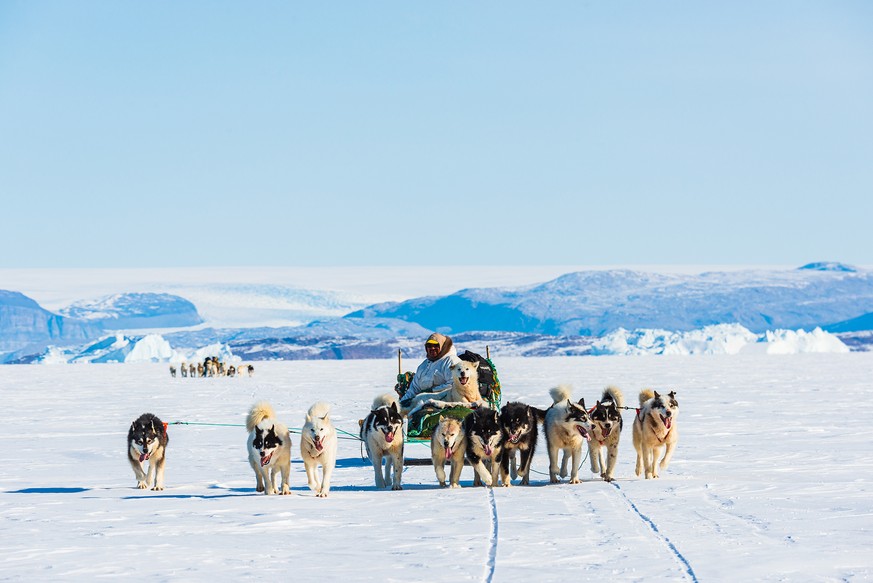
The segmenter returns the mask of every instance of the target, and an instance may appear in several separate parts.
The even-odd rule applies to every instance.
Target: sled
[[[407,419],[405,443],[421,443],[429,445],[433,430],[438,423],[441,416],[450,416],[462,420],[474,409],[461,406],[448,408],[424,407]],[[478,360],[480,369],[486,373],[480,377],[479,388],[480,394],[488,407],[492,409],[499,410],[501,403],[501,387],[496,368],[490,358],[490,349],[486,345],[486,357],[481,356],[468,350],[459,356],[462,360]],[[405,394],[413,377],[413,372],[402,372],[401,351],[398,349],[398,369],[397,382],[394,388],[400,398]],[[433,462],[429,459],[410,459],[406,458],[405,465],[429,465]]]

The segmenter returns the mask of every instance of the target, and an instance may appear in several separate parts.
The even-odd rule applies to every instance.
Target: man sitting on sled
[[[407,390],[400,399],[400,406],[407,410],[416,396],[422,393],[440,393],[452,387],[453,383],[451,366],[461,361],[450,338],[439,333],[432,333],[425,342],[426,359],[420,364],[410,382]]]

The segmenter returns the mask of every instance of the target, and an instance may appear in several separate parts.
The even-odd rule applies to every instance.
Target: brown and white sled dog
[[[467,443],[465,455],[474,470],[473,486],[480,486],[484,484],[490,487],[498,485],[500,463],[503,435],[497,411],[487,407],[479,407],[465,417],[462,424]]]
[[[608,386],[604,391],[601,398],[590,412],[590,417],[592,425],[591,439],[588,443],[591,462],[591,471],[596,474],[600,474],[604,481],[609,482],[613,480],[617,459],[620,436],[623,425],[620,408],[624,407],[623,393],[617,387]],[[606,460],[602,454],[602,448],[606,448]]]
[[[461,360],[450,367],[453,382],[451,388],[435,393],[422,393],[416,396],[410,404],[408,414],[411,415],[427,405],[442,409],[458,406],[476,407],[485,404],[479,391],[478,372],[478,361],[472,362]]]
[[[639,477],[644,470],[646,479],[659,477],[659,470],[666,470],[672,457],[674,449],[678,441],[678,431],[676,424],[679,408],[675,391],[662,395],[655,391],[645,389],[639,393],[640,407],[633,422],[633,442],[637,453],[635,473]],[[656,461],[662,447],[665,448],[664,455],[658,465]]]
[[[249,412],[246,423],[246,428],[249,432],[247,443],[250,464],[256,476],[256,490],[268,494],[290,494],[291,450],[291,441],[289,431],[286,426],[278,422],[273,408],[269,403],[262,401],[255,404]],[[277,479],[280,472],[282,477],[281,492],[277,485]]]
[[[550,483],[560,483],[559,474],[562,479],[568,475],[567,466],[569,458],[572,462],[570,473],[570,484],[579,484],[578,470],[582,460],[582,447],[591,439],[590,434],[592,430],[591,420],[582,398],[578,403],[573,403],[570,398],[572,392],[569,386],[562,385],[549,390],[554,403],[546,412],[544,426],[550,463],[549,467]],[[558,466],[558,454],[563,454],[559,473]]]
[[[453,417],[441,416],[438,423],[433,432],[431,440],[432,460],[437,478],[441,487],[446,487],[446,475],[444,467],[446,462],[450,461],[450,471],[449,486],[458,489],[461,472],[463,468],[467,442],[461,421]]]
[[[402,490],[401,480],[404,460],[404,447],[403,420],[397,399],[394,394],[387,393],[374,399],[370,412],[361,424],[360,438],[364,442],[368,456],[373,466],[375,475],[375,484],[377,488],[385,488],[390,486],[392,490]],[[385,460],[384,471],[383,475],[383,460]]]
[[[128,451],[128,459],[134,471],[138,489],[147,489],[152,484],[152,490],[159,491],[164,489],[164,473],[168,440],[165,425],[159,418],[150,413],[145,413],[131,423],[127,437]],[[148,460],[148,471],[144,471],[144,464]]]
[[[327,497],[330,489],[331,476],[336,464],[337,446],[337,436],[336,431],[329,417],[330,405],[323,402],[317,402],[307,412],[304,425],[301,434],[300,448],[309,488],[316,493],[316,497]],[[317,470],[318,463],[322,465],[322,479],[318,481]]]

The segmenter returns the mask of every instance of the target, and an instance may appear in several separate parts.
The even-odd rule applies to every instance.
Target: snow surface
[[[0,367],[0,459],[0,579],[24,581],[135,577],[141,580],[202,580],[258,579],[337,581],[859,581],[873,578],[873,455],[869,416],[861,412],[869,395],[873,353],[771,355],[742,353],[733,355],[634,357],[495,358],[503,385],[505,399],[547,406],[549,388],[564,381],[576,386],[574,396],[595,399],[607,383],[621,387],[630,406],[641,387],[676,390],[681,407],[677,428],[682,433],[672,465],[657,481],[633,477],[632,411],[626,413],[615,483],[593,479],[585,466],[582,485],[548,484],[546,450],[542,439],[534,460],[531,487],[471,488],[471,468],[464,468],[461,489],[439,490],[431,466],[410,466],[404,474],[404,491],[377,491],[357,440],[342,439],[330,497],[319,500],[307,489],[295,434],[291,496],[256,495],[245,449],[244,415],[255,400],[268,399],[291,428],[300,428],[306,408],[319,399],[331,402],[337,428],[354,435],[374,396],[390,388],[397,370],[394,360],[262,362],[252,378],[170,378],[165,364]],[[129,422],[145,411],[190,425],[171,425],[165,492],[139,491],[124,452]],[[410,443],[407,456],[427,458],[428,447]]]

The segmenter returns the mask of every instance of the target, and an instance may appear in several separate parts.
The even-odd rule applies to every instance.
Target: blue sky
[[[798,264],[824,259],[873,266],[873,5],[868,2],[334,2],[36,2],[0,3],[0,195],[5,217],[0,227],[1,267],[92,267],[426,265]]]

